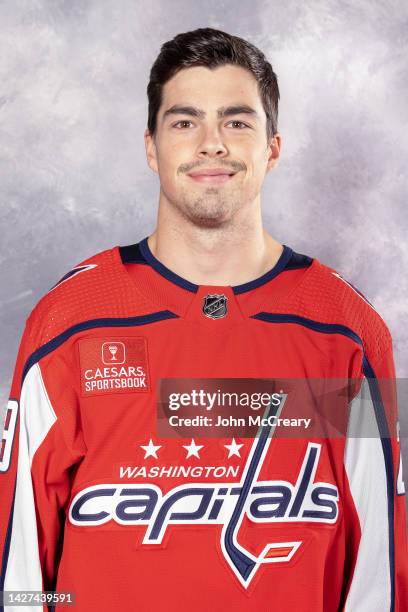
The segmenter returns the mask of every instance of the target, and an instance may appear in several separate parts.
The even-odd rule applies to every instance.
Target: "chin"
[[[204,215],[198,215],[193,213],[189,215],[189,220],[199,227],[203,227],[214,228],[219,227],[229,222],[231,218],[229,214],[225,214],[225,210],[224,212],[217,215]]]

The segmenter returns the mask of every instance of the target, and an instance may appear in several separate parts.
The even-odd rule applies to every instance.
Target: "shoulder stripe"
[[[331,275],[332,274],[341,280],[347,285],[360,297],[374,310],[379,314],[378,312],[371,303],[365,296],[362,292],[357,289],[357,288],[344,278],[337,272],[335,272],[331,271]]]
[[[73,335],[81,331],[102,327],[129,327],[153,323],[172,318],[178,318],[180,316],[168,310],[164,310],[149,314],[131,317],[119,318],[103,318],[93,319],[81,322],[72,326],[34,351],[27,360],[24,366],[22,377],[22,382],[31,366],[45,356],[53,351],[65,342],[69,338]]]
[[[249,317],[256,319],[272,323],[295,323],[314,330],[318,332],[335,334],[338,333],[348,337],[358,344],[363,347],[362,339],[350,328],[341,324],[329,323],[320,322],[300,316],[286,313],[275,313],[261,312]]]
[[[86,265],[83,265],[77,266],[72,269],[68,272],[56,283],[50,288],[48,292],[52,291],[54,289],[62,283],[85,271],[95,268],[99,264],[90,264]]]

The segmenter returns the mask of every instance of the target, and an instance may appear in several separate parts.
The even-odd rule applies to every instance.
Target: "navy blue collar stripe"
[[[199,285],[193,283],[180,276],[168,268],[157,259],[150,250],[148,243],[148,237],[146,237],[138,243],[119,247],[122,263],[127,264],[135,263],[149,265],[161,275],[171,282],[191,292],[195,293],[199,290]],[[294,252],[289,246],[283,244],[283,250],[278,260],[273,268],[255,280],[232,287],[234,294],[240,294],[251,290],[263,285],[274,278],[283,271],[291,270],[309,267],[314,259],[312,257]]]

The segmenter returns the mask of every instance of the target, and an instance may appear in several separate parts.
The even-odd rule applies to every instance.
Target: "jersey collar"
[[[176,285],[193,293],[198,293],[200,286],[185,279],[171,270],[158,260],[152,253],[148,244],[148,237],[146,237],[137,244],[124,247],[120,247],[121,252],[122,263],[144,263],[149,265],[159,274]],[[292,249],[288,245],[283,245],[283,250],[278,260],[271,269],[256,279],[245,283],[233,286],[231,288],[234,294],[241,294],[259,287],[271,280],[284,270],[291,258],[293,253]]]

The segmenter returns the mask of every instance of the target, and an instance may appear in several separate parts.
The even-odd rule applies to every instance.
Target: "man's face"
[[[257,82],[251,73],[240,67],[226,64],[213,70],[199,66],[183,69],[164,85],[162,103],[158,113],[156,134],[154,140],[146,129],[145,140],[148,163],[153,170],[159,173],[162,195],[186,218],[199,227],[217,227],[230,222],[236,213],[251,206],[260,191],[266,174],[277,162],[281,141],[280,134],[267,143],[266,128],[266,117],[258,91]],[[189,174],[220,168],[224,175],[194,177]],[[227,114],[221,114],[230,107],[240,107]],[[246,113],[244,107],[255,112]]]

